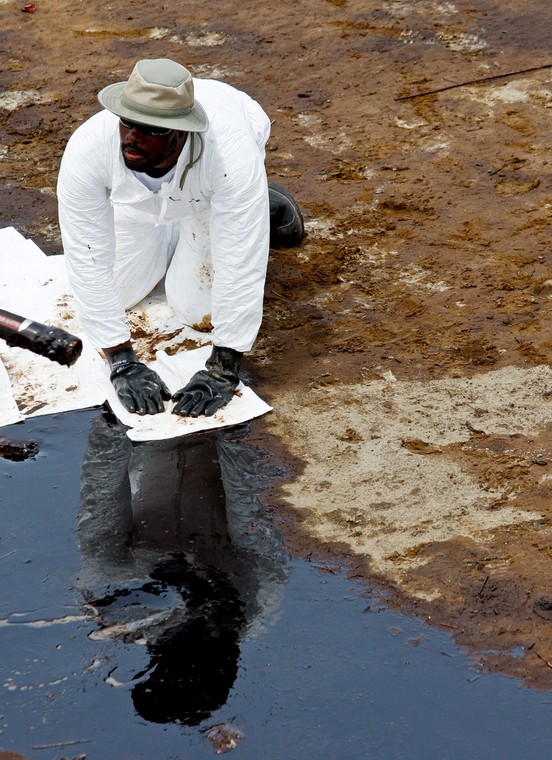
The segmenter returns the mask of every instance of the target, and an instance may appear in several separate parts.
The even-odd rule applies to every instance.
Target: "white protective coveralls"
[[[164,276],[167,300],[184,325],[200,324],[208,315],[213,325],[212,343],[242,352],[250,350],[261,325],[264,286],[269,248],[269,209],[267,179],[264,165],[265,147],[270,131],[270,121],[260,106],[246,94],[220,81],[194,79],[195,96],[208,115],[209,127],[202,135],[189,133],[172,179],[153,193],[126,167],[120,150],[119,117],[105,110],[91,117],[74,132],[64,152],[58,182],[59,218],[69,280],[83,327],[96,348],[107,348],[126,342],[131,337],[123,311],[143,299]]]

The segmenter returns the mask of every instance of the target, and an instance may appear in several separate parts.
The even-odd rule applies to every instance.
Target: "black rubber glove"
[[[168,401],[171,396],[170,391],[157,373],[138,360],[132,348],[124,348],[105,356],[111,368],[110,379],[121,402],[127,411],[141,415],[150,414],[156,414],[164,411],[163,399]]]
[[[211,416],[230,401],[239,382],[239,375],[242,353],[229,348],[213,346],[212,353],[206,364],[206,369],[195,373],[186,386],[171,396],[177,402],[172,413],[183,416],[197,417],[202,414],[206,416]]]

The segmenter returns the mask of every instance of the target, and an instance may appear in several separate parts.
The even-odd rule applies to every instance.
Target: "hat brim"
[[[98,94],[98,100],[103,107],[120,117],[136,123],[148,126],[166,128],[182,131],[205,132],[208,128],[208,116],[199,102],[195,100],[191,112],[183,116],[175,116],[167,115],[159,116],[142,113],[137,109],[130,109],[121,103],[123,92],[126,82],[119,82],[103,88]]]

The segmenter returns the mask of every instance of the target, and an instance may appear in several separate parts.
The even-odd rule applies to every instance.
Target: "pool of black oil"
[[[483,673],[455,647],[449,635],[383,608],[340,572],[329,572],[313,563],[289,560],[281,539],[258,500],[264,477],[262,453],[247,444],[246,430],[234,429],[164,443],[132,445],[121,429],[100,409],[34,419],[1,431],[13,440],[36,442],[37,456],[20,461],[0,459],[0,758],[116,760],[198,760],[226,753],[236,760],[301,760],[528,759],[552,756],[552,695],[523,689],[515,679]]]

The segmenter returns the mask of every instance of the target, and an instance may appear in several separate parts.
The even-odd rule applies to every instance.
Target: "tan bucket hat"
[[[144,125],[194,132],[205,132],[208,127],[208,118],[202,106],[194,97],[194,87],[192,75],[184,66],[170,59],[145,59],[137,62],[128,80],[107,86],[99,92],[98,99],[103,107],[124,119]]]

